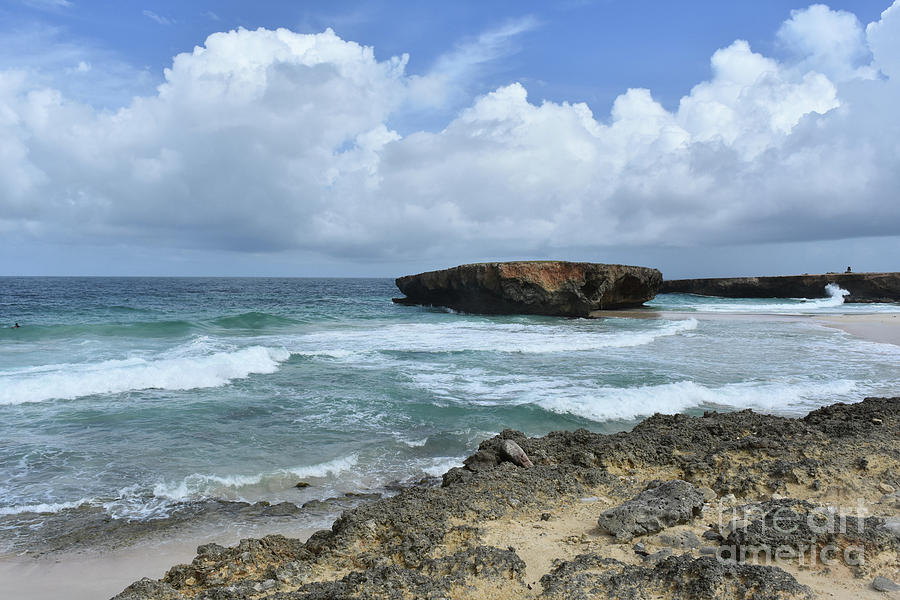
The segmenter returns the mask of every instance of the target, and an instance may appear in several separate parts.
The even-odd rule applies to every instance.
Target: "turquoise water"
[[[651,413],[752,408],[782,414],[800,414],[820,405],[900,391],[900,348],[858,340],[838,331],[802,322],[754,320],[563,319],[531,316],[487,317],[391,304],[396,288],[388,279],[220,279],[0,278],[0,373],[0,514],[57,513],[81,506],[102,507],[112,518],[141,519],[163,517],[179,506],[207,498],[303,502],[361,490],[376,490],[444,472],[474,450],[479,441],[509,426],[536,435],[559,429],[623,430]],[[721,302],[671,294],[653,301],[657,308],[700,311]],[[826,307],[799,301],[768,301],[772,304],[806,305],[802,312],[897,310],[898,306],[849,307],[832,298]],[[729,299],[728,304],[758,309],[766,302]],[[302,490],[293,486],[300,479],[314,484]]]

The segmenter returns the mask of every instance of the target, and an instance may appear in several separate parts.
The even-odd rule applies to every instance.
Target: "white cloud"
[[[152,11],[146,9],[142,11],[142,15],[157,23],[161,25],[168,26],[174,24],[175,22],[174,20],[158,14]]]
[[[420,77],[412,76],[409,83],[410,95],[413,103],[437,107],[443,106],[465,93],[465,86],[483,66],[516,51],[515,39],[537,27],[539,23],[532,17],[523,17],[506,23],[499,27],[484,32],[476,38],[460,44],[452,51],[440,56],[426,75]]]
[[[804,10],[795,10],[791,12],[791,18],[782,25],[778,32],[778,39],[798,62],[793,67],[804,72],[811,70],[824,74],[834,81],[843,81],[855,78],[873,78],[875,73],[869,65],[871,55],[863,28],[854,14],[844,11],[834,11],[821,4],[815,4]]]
[[[22,0],[23,4],[39,9],[48,10],[66,9],[72,7],[73,3],[68,0]]]
[[[900,234],[900,152],[896,142],[900,128],[900,1],[864,30],[851,15],[817,6],[792,13],[778,37],[793,50],[783,63],[756,53],[742,40],[713,53],[711,79],[697,84],[673,112],[661,106],[647,89],[631,89],[619,96],[607,118],[598,118],[585,103],[530,102],[525,88],[515,82],[475,99],[440,131],[398,135],[385,124],[413,102],[421,81],[405,74],[405,57],[378,62],[372,49],[341,39],[331,31],[306,36],[282,29],[216,33],[191,52],[177,55],[156,95],[136,98],[120,111],[97,111],[13,69],[0,73],[0,230],[26,231],[45,239],[127,240],[136,244],[255,250],[298,249],[366,260],[407,256],[535,254],[618,245],[738,243]],[[514,27],[488,36],[446,60],[446,73],[502,54],[505,43],[523,29]],[[831,48],[821,41],[832,33],[845,42]]]

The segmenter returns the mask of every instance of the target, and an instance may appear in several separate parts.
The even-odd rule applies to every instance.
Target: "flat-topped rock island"
[[[637,307],[654,297],[662,281],[660,270],[645,267],[594,263],[558,261],[518,261],[470,264],[397,278],[396,285],[407,297],[393,299],[397,303],[411,305],[434,305],[470,313],[489,314],[535,314],[556,316],[585,317],[597,310]]]

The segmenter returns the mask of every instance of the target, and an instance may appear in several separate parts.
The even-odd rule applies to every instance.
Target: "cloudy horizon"
[[[668,34],[681,42],[667,48],[652,27],[621,32],[630,41],[564,38],[573,21],[613,19],[628,10],[614,3],[575,3],[566,11],[461,16],[441,22],[416,21],[426,33],[385,54],[373,38],[382,18],[348,6],[338,14],[269,15],[265,25],[215,9],[178,14],[177,4],[151,3],[134,13],[135,27],[157,28],[136,44],[147,54],[129,56],[123,40],[115,41],[82,25],[91,4],[64,0],[22,0],[2,15],[9,30],[0,52],[0,275],[211,275],[386,276],[480,260],[548,258],[654,265],[671,277],[794,273],[842,270],[899,270],[900,236],[900,0],[863,14],[821,4],[771,10],[752,22],[713,22],[708,40]],[[590,78],[567,64],[590,55],[595,45],[604,59]],[[661,63],[648,75],[629,44],[646,46]],[[159,68],[138,61],[159,57],[173,43],[182,48]],[[210,30],[188,47],[180,40]],[[688,48],[707,62],[684,58]]]

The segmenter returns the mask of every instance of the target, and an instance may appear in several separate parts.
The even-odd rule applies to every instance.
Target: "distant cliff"
[[[900,273],[892,273],[835,273],[810,275],[669,280],[662,283],[659,293],[686,293],[710,296],[754,298],[816,298],[825,296],[825,286],[833,283],[850,292],[844,302],[857,303],[884,302],[900,302]]]
[[[654,297],[662,280],[661,273],[655,269],[632,266],[556,261],[523,261],[472,264],[397,278],[396,285],[407,297],[394,299],[397,303],[441,306],[466,312],[486,314],[535,314],[561,316],[586,317],[593,310],[635,307]]]

